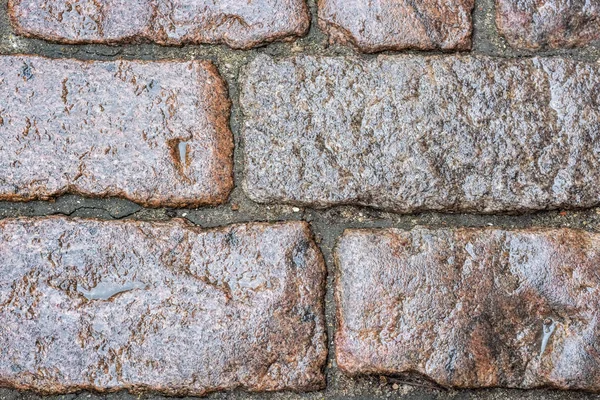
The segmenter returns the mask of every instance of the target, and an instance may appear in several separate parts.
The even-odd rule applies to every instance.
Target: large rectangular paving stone
[[[278,60],[260,55],[247,67],[242,76],[241,104],[244,117],[242,135],[245,146],[245,190],[253,200],[263,203],[286,203],[319,207],[347,204],[365,205],[404,213],[431,210],[438,211],[491,213],[592,206],[600,204],[600,64],[577,62],[561,58],[505,59],[476,56],[381,56],[375,59],[303,56]]]
[[[203,230],[180,221],[161,223],[46,218],[3,220],[0,226],[0,386],[50,393],[63,393],[84,390],[109,391],[127,389],[134,392],[155,391],[171,395],[203,395],[211,392],[238,388],[252,391],[320,389],[324,384],[323,368],[326,356],[323,302],[325,274],[324,264],[307,225],[301,222],[274,224],[258,223]]]
[[[79,0],[75,2],[68,0],[8,0],[8,11],[12,24],[17,34],[66,43],[112,43],[153,42],[164,45],[178,45],[192,43],[226,44],[232,47],[246,49],[280,39],[290,39],[307,33],[311,21],[305,0],[255,0],[251,1],[229,0],[137,0],[133,1],[117,0]]]
[[[532,50],[541,49],[552,49],[566,47],[582,47],[600,39],[600,0],[573,1],[569,0],[496,0],[496,23],[499,31],[513,47]]]
[[[411,231],[389,230],[350,230],[345,232],[338,245],[336,255],[338,270],[335,292],[338,308],[338,325],[335,337],[337,364],[345,372],[353,375],[418,373],[442,385],[461,388],[506,387],[527,389],[544,386],[563,389],[600,390],[600,274],[600,234],[567,229],[502,230],[498,229],[437,229],[417,228]]]
[[[387,50],[415,49],[426,50],[440,49],[449,50],[467,50],[471,48],[472,19],[471,14],[474,4],[474,0],[376,0],[372,1],[358,0],[318,0],[319,25],[329,36],[331,41],[353,44],[363,52],[373,52]]]
[[[18,201],[51,198],[67,192],[96,197],[118,196],[148,206],[191,206],[226,202],[233,185],[232,172],[233,137],[229,127],[230,102],[225,84],[213,63],[200,61],[178,62],[145,62],[135,61],[89,62],[25,56],[1,56],[0,64],[0,200]]]

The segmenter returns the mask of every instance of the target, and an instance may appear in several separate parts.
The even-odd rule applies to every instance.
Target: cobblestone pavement
[[[83,29],[89,21],[69,19],[68,1],[56,1],[64,7],[62,19],[73,24],[69,30],[61,33],[54,25],[51,34],[46,33],[54,42],[17,35],[9,20],[7,0],[0,0],[0,55],[44,56],[53,59],[70,59],[114,62],[118,60],[173,61],[211,61],[227,84],[231,107],[229,120],[234,146],[231,168],[234,174],[233,189],[227,201],[221,205],[217,199],[228,186],[226,179],[216,188],[198,188],[197,197],[205,190],[212,196],[200,204],[215,203],[215,205],[192,208],[168,208],[159,204],[145,201],[148,195],[130,196],[131,201],[113,197],[105,198],[84,197],[76,194],[64,194],[52,200],[14,201],[0,201],[0,218],[58,216],[111,220],[170,221],[179,217],[201,228],[225,228],[232,224],[263,222],[306,221],[327,266],[327,276],[324,312],[328,354],[324,369],[326,384],[325,389],[309,392],[250,393],[240,389],[207,395],[215,399],[336,399],[340,398],[375,399],[399,398],[404,399],[548,399],[555,400],[600,398],[600,395],[578,391],[566,391],[547,389],[447,389],[421,376],[405,374],[388,367],[386,376],[374,370],[371,375],[348,376],[337,367],[334,340],[338,321],[334,296],[334,279],[337,269],[334,254],[337,245],[345,229],[364,229],[393,228],[404,231],[423,226],[430,228],[496,228],[504,230],[538,228],[576,228],[591,232],[600,232],[599,189],[585,179],[589,174],[578,176],[576,167],[568,178],[573,185],[561,186],[553,190],[550,183],[540,184],[539,192],[548,196],[541,200],[535,194],[525,206],[513,201],[509,207],[496,206],[486,209],[485,202],[474,202],[465,207],[456,206],[470,199],[467,194],[477,197],[478,182],[454,182],[457,186],[468,188],[451,199],[437,198],[424,207],[417,201],[405,210],[391,201],[383,205],[376,196],[363,195],[369,191],[359,181],[354,183],[352,195],[346,198],[332,196],[316,189],[317,201],[306,201],[288,196],[273,196],[271,192],[286,189],[279,184],[292,169],[279,171],[280,176],[269,176],[269,196],[252,192],[257,186],[248,180],[248,175],[265,166],[258,163],[248,163],[247,148],[253,148],[266,152],[261,157],[269,160],[269,152],[280,144],[270,136],[268,148],[258,148],[256,142],[248,144],[247,119],[248,115],[271,129],[284,126],[285,115],[274,115],[271,121],[265,113],[269,110],[264,93],[259,104],[265,110],[247,109],[239,101],[247,95],[242,93],[249,66],[268,60],[297,60],[313,56],[319,59],[352,60],[351,65],[373,65],[380,62],[377,57],[396,59],[400,54],[419,59],[431,56],[443,58],[475,55],[477,60],[494,59],[494,63],[520,63],[530,66],[532,56],[541,58],[538,64],[545,65],[544,57],[564,59],[571,65],[578,65],[589,74],[588,98],[580,100],[582,109],[573,116],[566,115],[571,108],[565,107],[565,114],[551,119],[545,112],[534,118],[520,107],[525,118],[531,118],[525,125],[543,130],[544,124],[549,124],[546,131],[540,133],[543,140],[532,136],[532,143],[548,145],[543,134],[560,131],[566,122],[580,126],[576,132],[584,137],[580,151],[589,153],[585,166],[591,168],[598,159],[597,146],[600,139],[598,112],[600,54],[598,2],[590,1],[587,5],[559,12],[565,6],[563,1],[528,2],[516,12],[508,0],[498,0],[505,13],[496,17],[494,0],[475,0],[472,13],[473,32],[470,51],[464,50],[457,55],[451,48],[469,49],[463,34],[472,20],[463,15],[471,4],[461,1],[461,10],[455,9],[449,18],[437,15],[436,7],[426,0],[423,7],[413,6],[403,21],[409,24],[419,20],[424,29],[406,37],[393,26],[393,18],[385,21],[388,30],[397,35],[383,35],[377,26],[370,26],[373,16],[366,11],[357,14],[356,20],[361,18],[363,30],[353,24],[355,20],[339,13],[340,20],[334,20],[335,7],[348,7],[345,2],[329,0],[327,13],[319,14],[316,0],[307,1],[312,21],[306,36],[305,10],[300,2],[282,1],[276,13],[295,12],[289,20],[282,17],[270,20],[278,29],[240,29],[243,41],[235,42],[235,37],[230,37],[232,28],[243,26],[243,19],[260,18],[260,14],[248,9],[223,19],[217,15],[212,20],[199,22],[191,18],[182,18],[176,26],[177,37],[162,32],[168,24],[163,19],[149,18],[143,26],[130,26],[136,35],[118,29],[88,32]],[[131,394],[124,391],[106,394],[85,391],[61,396],[43,396],[34,392],[0,388],[0,400],[49,399],[163,399],[155,393]],[[182,148],[179,141],[164,151],[156,150],[159,158],[168,156],[175,168],[161,178],[181,179],[181,172],[173,160],[185,163],[195,142],[185,140]],[[319,157],[305,160],[318,173],[335,164],[322,150],[336,144],[332,138],[321,142]],[[363,158],[345,160],[348,165],[339,169],[357,173],[378,159],[375,152]],[[561,151],[553,151],[548,158],[548,168],[554,172],[564,165],[574,165],[567,160],[582,160],[579,153],[560,159]],[[526,81],[530,93],[538,95],[551,92],[539,76]],[[530,102],[537,105],[531,112],[540,111],[540,107],[547,107],[548,112],[561,108],[536,96]],[[381,7],[392,15],[398,12],[398,4],[412,4],[407,2],[381,1]],[[309,125],[299,125],[299,116],[290,119],[289,132],[298,135]],[[342,188],[352,180],[333,172],[328,177]],[[417,185],[424,183],[415,172],[410,193],[428,193]],[[539,345],[543,342],[545,325],[539,324],[539,332],[527,332]],[[13,7],[41,4],[43,0],[11,0]],[[318,107],[318,99],[314,104],[300,102],[285,112],[301,112],[303,107]],[[381,186],[392,194],[395,184],[379,185],[376,194],[384,198],[390,194],[381,192]],[[161,43],[183,42],[184,46],[167,46],[139,41],[141,37]],[[218,124],[206,117],[201,125],[220,133]],[[522,151],[504,153],[511,154],[540,153],[535,147],[515,147]],[[148,6],[142,0],[138,19],[126,15],[122,17],[131,21],[141,19]],[[307,155],[290,147],[289,162]],[[34,17],[29,26],[22,25],[21,29],[30,29],[29,36],[38,34]],[[204,36],[193,30],[194,24],[203,24],[210,33]],[[357,84],[350,82],[345,90],[367,87],[369,83],[359,80]],[[503,104],[487,104],[492,111],[513,109]],[[362,44],[363,51],[378,51],[388,49],[406,49],[379,53],[364,53],[353,46]],[[499,33],[495,23],[498,19],[512,45]],[[213,154],[212,160],[227,164],[227,156]],[[28,71],[24,70],[10,79],[27,79]],[[94,2],[82,1],[80,5],[93,11]],[[598,376],[597,367],[587,377],[591,383]],[[104,188],[84,192],[91,196],[101,194]],[[227,138],[219,137],[222,148],[227,153]],[[263,0],[264,7],[273,7],[277,2]],[[73,35],[79,44],[58,43],[68,33],[65,42],[74,42]],[[471,176],[465,166],[460,179]],[[200,43],[227,43],[240,49],[233,49],[225,45]],[[314,120],[312,129],[318,132],[319,120]],[[189,203],[190,193],[182,193],[187,197],[179,203]],[[501,164],[503,173],[511,169],[508,164]],[[445,7],[452,7],[451,1],[439,1]],[[12,19],[25,18],[21,10]],[[515,193],[515,187],[497,193]],[[305,179],[310,182],[311,171],[305,171]],[[541,318],[545,301],[542,295],[540,311]],[[552,334],[560,333],[561,326],[556,325]],[[331,42],[319,25],[332,35]],[[434,126],[444,131],[445,127],[429,121]],[[263,136],[274,135],[269,131],[260,131]],[[494,184],[493,177],[486,177],[490,186]],[[285,83],[286,72],[281,72],[281,81]],[[265,140],[258,134],[253,136],[254,140]],[[417,171],[419,164],[412,164],[412,171]],[[5,107],[0,102],[0,118]],[[450,32],[448,25],[460,28]],[[293,184],[306,189],[298,180]],[[117,11],[110,17],[120,19]],[[352,127],[352,115],[349,116],[348,124]],[[449,142],[444,151],[454,147]],[[135,163],[130,176],[135,177]],[[10,191],[0,184],[0,191]],[[390,285],[397,290],[402,284]],[[598,387],[597,381],[587,388]],[[520,315],[521,321],[531,317]],[[258,89],[261,83],[252,81]],[[260,42],[263,46],[250,48]],[[417,51],[413,49],[431,49],[427,51]],[[559,149],[562,143],[553,143]],[[376,177],[377,167],[371,173]],[[430,88],[436,85],[425,82]],[[117,10],[119,2],[113,1]],[[392,124],[390,131],[398,128]],[[564,137],[574,132],[570,129]],[[437,155],[434,148],[429,153]],[[150,183],[160,186],[160,181]],[[456,132],[450,128],[444,132]],[[569,387],[581,387],[571,383]],[[581,104],[588,106],[587,112]]]

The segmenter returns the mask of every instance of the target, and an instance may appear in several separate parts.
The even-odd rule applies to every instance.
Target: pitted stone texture
[[[578,47],[583,46],[600,39],[600,0],[496,0],[496,23],[499,31],[513,47],[532,50]]]
[[[289,39],[305,34],[309,28],[310,18],[305,0],[219,0],[130,0],[82,0],[75,2],[68,0],[9,0],[8,9],[13,27],[18,34],[66,43],[109,43],[152,42],[164,45],[178,45],[192,43],[226,44],[234,48],[246,49],[276,40]]]
[[[323,367],[326,357],[323,308],[325,269],[322,259],[306,223],[249,224],[204,231],[181,222],[159,223],[48,218],[0,221],[0,253],[4,259],[0,266],[0,385],[48,393],[63,393],[81,390],[110,391],[125,389],[135,392],[151,390],[171,395],[203,395],[211,392],[239,388],[252,391],[320,389],[324,384]]]
[[[328,34],[332,42],[351,43],[365,53],[387,50],[417,49],[424,50],[442,49],[447,50],[467,50],[471,48],[472,19],[471,14],[474,4],[473,0],[424,0],[419,1],[405,0],[319,0],[318,5],[319,26]]]
[[[600,202],[600,65],[574,62],[566,59],[502,59],[468,56],[383,56],[370,60],[353,58],[301,57],[279,60],[260,55],[244,72],[241,100],[245,120],[242,133],[245,146],[245,190],[253,200],[263,203],[285,203],[322,207],[346,204],[364,205],[406,213],[428,210],[490,213],[593,206]]]
[[[2,56],[0,63],[0,200],[18,201],[51,198],[67,192],[96,197],[118,196],[148,206],[185,206],[223,203],[232,189],[232,157],[233,139],[228,124],[230,105],[225,84],[212,63],[199,61],[183,62],[87,62],[23,56]]]
[[[343,235],[336,252],[339,274],[335,291],[338,305],[338,327],[335,341],[338,366],[348,374],[384,374],[419,373],[442,385],[462,388],[507,387],[527,389],[542,386],[564,389],[600,390],[600,324],[600,279],[598,273],[600,262],[600,235],[568,229],[537,229],[510,231],[495,229],[438,229],[417,228],[411,231],[389,230],[349,230]]]

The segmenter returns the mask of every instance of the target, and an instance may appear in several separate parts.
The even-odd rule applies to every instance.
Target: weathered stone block
[[[179,45],[189,43],[224,43],[232,47],[246,49],[276,40],[293,38],[305,34],[309,27],[310,19],[306,0],[256,0],[250,1],[228,0],[136,0],[132,1],[118,0],[79,0],[75,2],[67,0],[8,0],[8,10],[14,29],[18,34],[66,43],[110,43],[153,42],[164,45]]]
[[[563,0],[496,0],[496,23],[500,34],[504,35],[511,46],[528,50],[580,47],[600,39],[600,0],[579,1]]]
[[[262,203],[286,203],[319,207],[347,204],[365,205],[404,213],[427,211],[493,213],[596,206],[600,200],[600,65],[559,58],[503,59],[478,56],[408,56],[381,56],[375,59],[303,56],[278,60],[261,55],[247,67],[242,77],[241,105],[245,120],[242,131],[245,148],[245,190],[252,199]]]
[[[473,0],[424,0],[419,1],[405,0],[318,0],[319,26],[329,35],[331,40],[346,43],[351,43],[364,52],[374,52],[386,50],[418,49],[423,50],[441,49],[446,50],[468,50],[471,46],[472,21],[471,14],[474,4]]]
[[[50,393],[63,393],[81,390],[110,391],[125,389],[135,392],[155,391],[171,395],[199,395],[238,388],[253,391],[294,390],[317,390],[324,385],[323,367],[326,357],[323,305],[325,274],[324,263],[307,225],[300,222],[276,224],[257,223],[205,230],[178,221],[162,223],[45,218],[0,221],[0,386]]]
[[[13,201],[47,199],[66,193],[72,193],[95,197],[121,197],[151,207],[175,207],[222,203],[226,201],[233,186],[232,167],[233,138],[229,126],[230,103],[225,83],[212,63],[199,61],[181,62],[143,62],[139,61],[91,62],[52,59],[30,56],[1,56],[0,64],[0,199]]]
[[[411,231],[389,230],[347,230],[339,242],[336,254],[338,269],[336,293],[338,309],[338,325],[335,342],[338,367],[350,374],[384,374],[419,373],[442,385],[463,388],[506,387],[527,389],[544,386],[563,389],[600,390],[599,319],[600,279],[598,273],[600,262],[600,234],[567,229],[533,229],[519,230],[483,229],[436,229],[416,228]]]

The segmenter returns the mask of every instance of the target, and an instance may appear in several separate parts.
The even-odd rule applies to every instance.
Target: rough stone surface
[[[57,218],[6,220],[0,222],[0,252],[4,261],[0,264],[0,385],[49,393],[62,393],[80,390],[111,391],[125,389],[136,392],[150,390],[172,395],[203,395],[210,392],[238,388],[255,391],[319,389],[324,385],[323,368],[326,356],[323,309],[325,266],[306,223],[249,224],[204,231],[178,220],[166,224],[128,221],[114,222]]]
[[[253,200],[263,203],[285,203],[323,207],[344,204],[356,204],[403,212],[430,210],[488,213],[594,206],[600,203],[600,65],[559,58],[502,59],[479,56],[408,56],[381,56],[375,59],[303,56],[279,60],[260,55],[247,67],[242,77],[241,105],[245,120],[242,132],[245,148],[244,190]]]
[[[199,61],[183,62],[86,62],[23,56],[2,56],[0,61],[0,200],[14,201],[51,198],[67,192],[97,197],[118,196],[149,206],[180,206],[222,203],[226,200],[232,188],[232,155],[233,139],[228,123],[230,105],[225,84],[212,63]]]
[[[468,50],[471,46],[472,19],[471,14],[474,4],[474,0],[427,0],[423,1],[403,0],[318,0],[319,27],[329,34],[331,40],[346,43],[351,43],[364,52],[374,52],[386,50],[418,49],[423,50],[441,49],[446,50]]]
[[[496,0],[496,23],[499,31],[513,47],[527,49],[574,47],[584,46],[596,40],[600,40],[600,0]]]
[[[235,48],[249,48],[271,41],[299,36],[307,32],[310,21],[308,8],[304,0],[254,0],[250,1],[228,0],[137,0],[133,1],[119,0],[80,0],[76,2],[69,0],[9,0],[9,13],[14,29],[18,34],[67,43],[115,43],[149,41],[165,45],[177,45],[189,43],[224,43]]]
[[[389,230],[347,230],[336,249],[339,273],[337,280],[338,327],[335,340],[338,366],[349,374],[396,374],[411,372],[422,374],[442,385],[462,388],[501,387],[524,388],[547,386],[564,389],[600,390],[599,302],[600,296],[600,235],[569,229],[536,229],[509,231],[496,229],[438,229],[417,228],[411,231]]]

